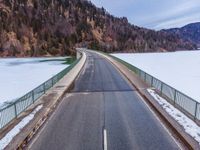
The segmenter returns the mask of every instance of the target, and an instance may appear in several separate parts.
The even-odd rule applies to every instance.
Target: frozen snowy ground
[[[199,92],[200,84],[200,68],[199,70],[200,62],[200,51],[185,51],[181,52],[161,53],[156,53],[134,54],[111,54],[139,68],[153,76],[170,85],[180,91],[193,98],[197,101],[200,102],[200,90]]]
[[[173,106],[164,99],[157,94],[156,94],[154,90],[150,89],[148,89],[148,91],[154,98],[163,108],[164,109],[165,109],[168,114],[173,118],[183,127],[186,132],[187,133],[192,137],[200,144],[200,127],[189,118]]]
[[[0,140],[0,150],[3,150],[11,141],[23,128],[24,127],[32,120],[35,115],[43,106],[41,105],[39,105],[36,109],[22,120],[10,131]]]
[[[6,102],[14,100],[22,96],[47,80],[67,67],[68,66],[63,64],[62,65],[63,61],[50,61],[40,62],[41,60],[52,59],[64,59],[60,57],[58,58],[18,58],[0,59],[0,106],[1,106]]]

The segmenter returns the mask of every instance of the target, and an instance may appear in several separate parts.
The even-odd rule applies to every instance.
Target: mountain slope
[[[182,39],[194,42],[195,43],[200,46],[200,22],[195,23],[189,24],[181,28],[174,28],[166,30],[162,30],[169,33],[170,33],[179,35]]]
[[[74,47],[81,46],[87,46],[94,49],[102,49],[106,51],[115,51],[120,50],[132,52],[163,51],[170,50],[168,51],[183,49],[195,49],[196,45],[188,41],[184,41],[175,35],[161,31],[157,32],[129,24],[127,18],[116,18],[106,12],[105,9],[95,7],[92,3],[85,0],[47,0],[43,1],[39,0],[0,0],[0,56],[37,56],[60,55],[71,54]]]

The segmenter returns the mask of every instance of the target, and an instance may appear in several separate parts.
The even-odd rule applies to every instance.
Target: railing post
[[[144,80],[146,84],[146,71],[145,73],[145,77]]]
[[[32,92],[32,100],[34,104],[34,89]]]
[[[177,95],[177,91],[175,89],[174,96],[174,105],[176,105],[176,100],[177,96],[175,95]]]
[[[163,95],[163,82],[161,82],[161,95]]]
[[[53,86],[53,78],[51,78],[52,87],[51,85],[52,88]]]
[[[196,101],[195,113],[194,120],[198,119],[197,118],[197,113],[198,103]]]
[[[152,76],[151,83],[151,87],[153,87],[153,78]]]
[[[16,103],[15,101],[14,106],[15,116],[17,119],[17,108]]]
[[[46,93],[45,84],[44,82],[43,86],[44,94]]]

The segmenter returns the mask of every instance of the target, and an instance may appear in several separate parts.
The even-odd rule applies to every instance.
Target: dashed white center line
[[[103,132],[104,136],[104,150],[107,150],[107,132],[105,128]]]

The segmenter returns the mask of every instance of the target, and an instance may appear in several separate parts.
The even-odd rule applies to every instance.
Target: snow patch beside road
[[[162,106],[169,115],[173,118],[183,127],[186,132],[187,133],[192,137],[200,144],[200,127],[193,121],[184,114],[177,109],[172,105],[169,103],[163,98],[158,95],[155,91],[151,89],[147,89],[147,90],[154,99]]]
[[[43,106],[44,105],[39,105],[35,110],[23,119],[11,130],[0,140],[0,150],[3,150],[12,140],[21,130],[22,129],[33,119],[35,115]]]

